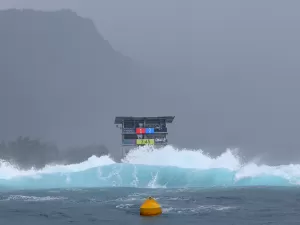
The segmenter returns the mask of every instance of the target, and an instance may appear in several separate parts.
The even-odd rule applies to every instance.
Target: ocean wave
[[[199,151],[185,149],[181,150],[176,149],[171,146],[167,146],[160,149],[153,149],[144,147],[131,151],[124,160],[120,164],[115,162],[107,156],[99,157],[93,156],[83,163],[70,165],[49,165],[41,170],[19,170],[7,163],[2,161],[0,165],[0,187],[11,189],[77,188],[94,187],[127,187],[150,188],[174,188],[197,187],[210,187],[223,186],[227,187],[238,186],[291,186],[300,184],[300,165],[283,165],[277,166],[259,165],[253,162],[242,163],[240,159],[234,150],[227,149],[224,153],[214,158]]]

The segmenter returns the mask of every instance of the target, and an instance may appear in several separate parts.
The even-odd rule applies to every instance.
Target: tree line
[[[93,155],[97,156],[108,155],[109,153],[108,149],[102,145],[93,145],[82,147],[78,147],[72,148],[65,150],[60,150],[55,144],[44,142],[39,139],[33,139],[29,137],[24,137],[20,136],[15,140],[7,142],[3,141],[0,143],[0,159],[1,159],[12,164],[20,169],[29,169],[31,168],[40,169],[44,167],[48,164],[71,164],[83,162]]]

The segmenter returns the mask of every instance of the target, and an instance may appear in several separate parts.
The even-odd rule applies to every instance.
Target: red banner
[[[145,134],[146,130],[145,128],[136,128],[136,134]]]

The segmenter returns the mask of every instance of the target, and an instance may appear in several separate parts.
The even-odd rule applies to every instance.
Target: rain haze
[[[300,107],[297,99],[300,93],[299,85],[300,29],[299,1],[195,1],[156,0],[150,1],[131,0],[121,1],[80,1],[2,0],[0,4],[2,20],[0,25],[10,32],[0,31],[2,37],[1,66],[0,100],[3,110],[0,116],[0,136],[5,141],[14,139],[19,136],[30,136],[53,142],[61,148],[94,144],[104,144],[112,154],[118,154],[120,141],[119,131],[113,124],[115,116],[149,116],[176,115],[174,123],[170,128],[170,143],[179,148],[200,149],[217,156],[228,148],[239,148],[243,155],[249,159],[258,158],[263,162],[278,164],[299,162],[300,158],[299,147]],[[48,32],[46,45],[39,42],[39,36],[31,36],[25,32],[16,37],[14,28],[21,20],[23,31],[34,30],[35,34]],[[30,16],[23,17],[22,11],[6,13],[10,8],[51,11],[48,17],[29,11]],[[60,21],[72,21],[73,26],[59,27]],[[24,57],[8,57],[9,52],[15,52],[19,56],[21,50]],[[42,54],[53,56],[53,60],[43,60]],[[59,49],[59,56],[55,55]]]

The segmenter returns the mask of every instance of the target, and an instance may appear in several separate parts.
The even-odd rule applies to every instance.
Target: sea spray
[[[242,164],[235,151],[228,149],[219,156],[214,158],[199,151],[185,149],[181,150],[175,149],[170,145],[160,149],[153,149],[146,147],[137,148],[132,151],[123,159],[122,163],[116,163],[107,156],[98,157],[92,156],[86,161],[78,164],[68,165],[49,165],[41,170],[29,170],[25,171],[19,170],[7,163],[1,161],[0,168],[0,188],[17,189],[71,188],[80,187],[126,187],[149,188],[170,188],[193,187],[208,187],[223,186],[227,187],[238,186],[253,186],[257,185],[274,186],[287,186],[298,185],[300,181],[300,165],[284,165],[278,166],[258,165],[253,162]]]

